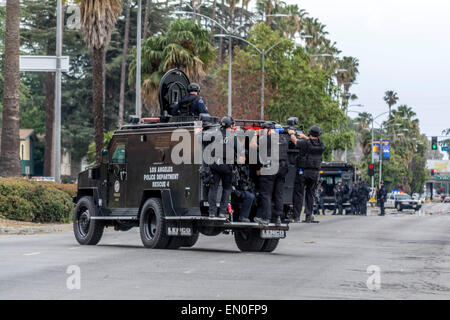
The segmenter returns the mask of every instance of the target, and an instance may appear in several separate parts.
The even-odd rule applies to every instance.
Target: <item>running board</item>
[[[139,219],[135,216],[93,216],[89,218],[93,220],[137,220]]]
[[[183,221],[190,220],[188,221],[196,220],[206,222],[215,222],[219,221],[224,223],[220,225],[213,225],[218,227],[241,228],[249,228],[270,229],[285,230],[289,230],[288,224],[284,223],[280,225],[276,225],[275,223],[271,223],[264,225],[254,222],[231,222],[226,218],[213,217],[203,216],[166,216],[165,219],[168,220],[176,220]]]

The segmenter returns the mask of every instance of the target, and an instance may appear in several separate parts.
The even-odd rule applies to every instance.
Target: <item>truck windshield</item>
[[[321,175],[322,186],[327,196],[332,196],[334,195],[334,191],[333,191],[336,184],[340,181],[342,181],[342,179],[341,175],[333,175],[327,174],[329,175]]]

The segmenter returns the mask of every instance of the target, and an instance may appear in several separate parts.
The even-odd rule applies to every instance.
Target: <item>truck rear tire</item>
[[[239,249],[244,252],[260,252],[266,240],[260,237],[260,230],[254,229],[245,229],[243,230],[239,230],[234,232],[235,242]]]
[[[167,234],[165,217],[160,198],[149,198],[145,203],[142,208],[140,216],[140,221],[139,225],[140,229],[140,234],[143,245],[147,248],[152,248],[163,249],[167,247],[169,243],[170,238]]]
[[[181,247],[192,247],[195,245],[199,238],[199,232],[195,232],[192,236],[188,237],[181,237]]]
[[[277,247],[280,239],[266,239],[262,247],[261,252],[273,252]]]
[[[73,226],[75,237],[79,244],[84,245],[96,245],[100,240],[103,234],[104,229],[105,225],[103,221],[89,219],[95,214],[96,210],[94,202],[93,197],[89,196],[83,196],[77,203],[74,212],[73,222]]]

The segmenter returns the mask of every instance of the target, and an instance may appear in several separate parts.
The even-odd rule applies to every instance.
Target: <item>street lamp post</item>
[[[142,0],[138,0],[138,4],[137,27],[137,52],[136,61],[137,59],[136,68],[136,100],[135,111],[136,115],[140,120],[141,116],[141,27],[142,5]]]

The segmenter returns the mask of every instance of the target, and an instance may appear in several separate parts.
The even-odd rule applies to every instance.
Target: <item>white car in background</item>
[[[418,211],[421,207],[419,200],[416,200],[407,194],[399,193],[390,193],[387,195],[387,199],[385,204],[385,208],[394,208],[398,211],[400,212],[405,209],[412,209],[416,211]]]

